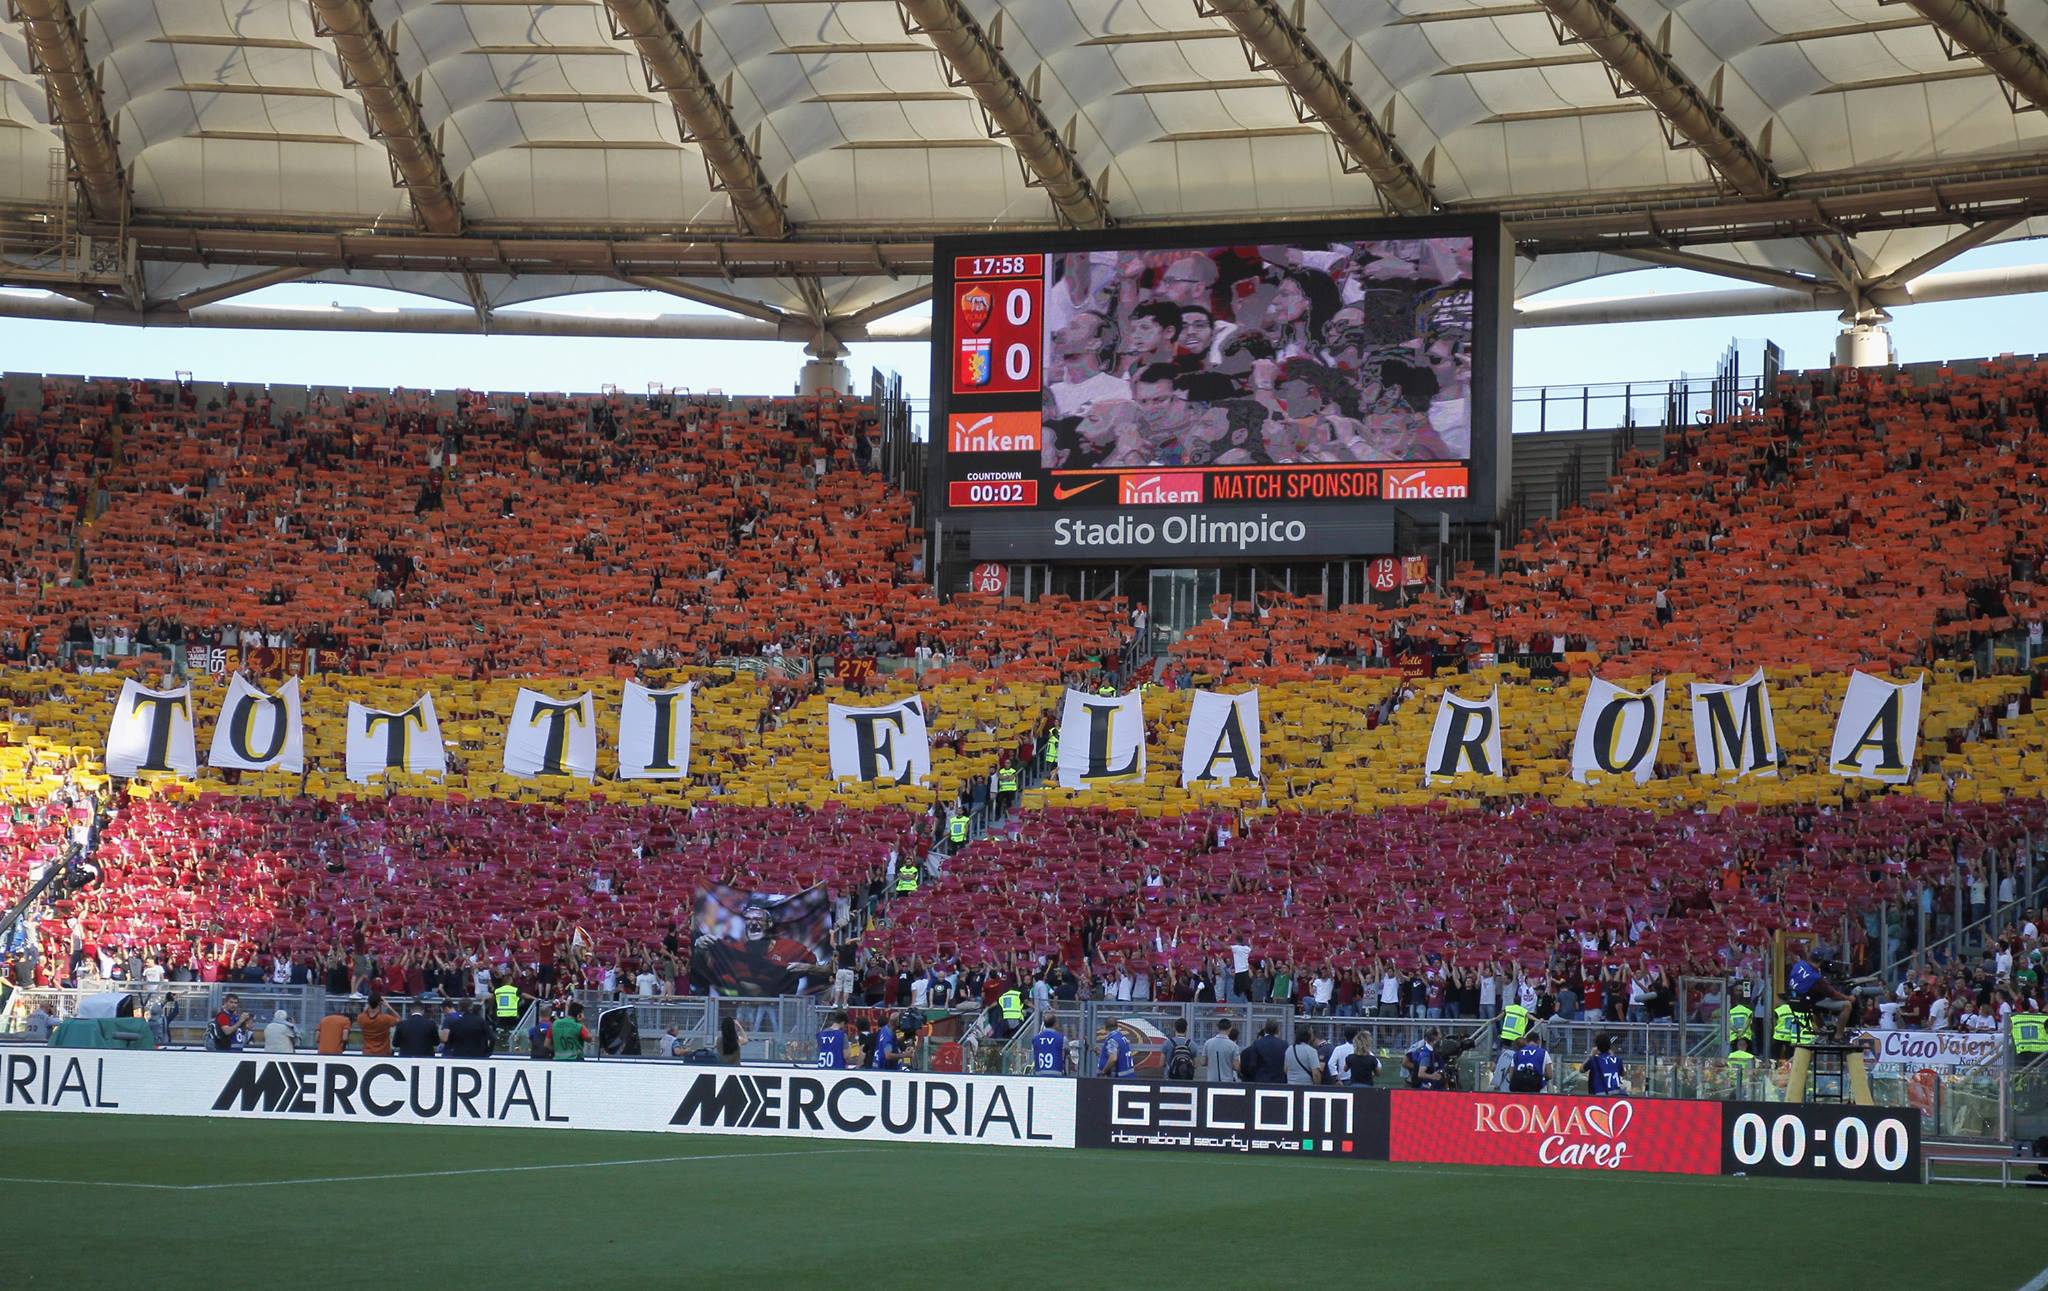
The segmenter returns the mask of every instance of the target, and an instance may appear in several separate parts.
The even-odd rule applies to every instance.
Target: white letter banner
[[[1425,769],[1425,784],[1466,777],[1500,778],[1503,774],[1498,693],[1497,686],[1484,701],[1470,701],[1444,691],[1432,731]]]
[[[1590,775],[1605,777],[1630,775],[1639,786],[1654,776],[1667,683],[1659,681],[1643,692],[1629,692],[1598,678],[1592,678],[1573,744],[1571,773],[1574,780],[1585,784]]]
[[[924,784],[931,772],[931,758],[925,717],[920,698],[914,697],[870,709],[828,704],[828,732],[831,773],[836,781],[882,782]]]
[[[373,710],[353,701],[348,705],[345,750],[346,777],[353,783],[367,783],[370,778],[394,769],[439,777],[446,773],[446,754],[431,695],[424,693],[412,707],[396,712]]]
[[[147,690],[131,679],[124,681],[109,725],[104,763],[110,776],[131,778],[146,772],[194,775],[198,765],[189,686],[163,692]]]
[[[1832,740],[1830,770],[1843,777],[1873,779],[1888,783],[1903,783],[1910,779],[1916,749],[1924,676],[1906,685],[1893,683],[1859,671],[1852,673]]]
[[[1776,776],[1779,760],[1771,703],[1764,671],[1760,667],[1748,680],[1734,685],[1698,684],[1691,686],[1692,721],[1697,761],[1701,774],[1739,779],[1752,774]]]
[[[594,777],[596,766],[596,740],[594,700],[588,691],[572,699],[558,700],[540,692],[520,688],[504,740],[503,769],[507,774],[523,778],[546,776],[575,776],[588,780]]]
[[[274,770],[297,774],[304,770],[304,735],[298,677],[291,678],[273,695],[265,694],[238,671],[229,680],[229,690],[214,730],[208,761],[213,767],[246,770]]]
[[[1261,773],[1261,739],[1258,690],[1254,689],[1234,696],[1199,690],[1193,694],[1183,755],[1181,787],[1196,783],[1227,785],[1235,779],[1256,780]]]
[[[1059,783],[1067,789],[1083,788],[1097,780],[1144,780],[1146,747],[1141,691],[1103,697],[1068,688],[1065,693],[1060,732],[1060,748],[1057,766]]]
[[[623,779],[682,779],[689,774],[694,683],[658,692],[629,681],[624,684],[621,702],[618,751],[620,775]]]

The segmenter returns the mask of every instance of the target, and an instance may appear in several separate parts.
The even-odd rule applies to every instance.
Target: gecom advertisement
[[[1258,1154],[1308,1154],[1358,1160],[1386,1160],[1388,1153],[1388,1103],[1385,1091],[1326,1087],[1167,1083],[1089,1080],[1081,1082],[1077,1146],[1163,1151],[1183,1150]]]
[[[254,1118],[873,1139],[1046,1147],[1074,1147],[1074,1082],[927,1074],[725,1069],[654,1063],[558,1063],[199,1053],[85,1053],[43,1049],[0,1056],[0,1109]]]

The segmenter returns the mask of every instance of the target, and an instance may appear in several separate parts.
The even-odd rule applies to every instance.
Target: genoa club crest
[[[959,384],[965,386],[985,386],[990,382],[992,375],[992,344],[990,339],[985,337],[963,337],[959,343]]]

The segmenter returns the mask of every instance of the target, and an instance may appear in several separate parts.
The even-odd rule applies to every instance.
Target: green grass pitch
[[[10,1235],[0,1288],[434,1288],[670,1286],[1067,1288],[1172,1286],[1667,1287],[2020,1288],[2048,1264],[2044,1198],[2016,1190],[1729,1179],[800,1140],[8,1113],[0,1121],[0,1223]]]

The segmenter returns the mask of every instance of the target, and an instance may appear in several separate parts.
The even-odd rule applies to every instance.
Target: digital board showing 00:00
[[[1454,511],[1483,509],[1497,454],[1501,266],[1499,225],[1485,221],[1197,229],[982,242],[943,238],[937,247],[932,488],[936,506],[951,511],[1113,512],[1143,520],[1147,508],[1287,508],[1294,505],[1416,503]]]

